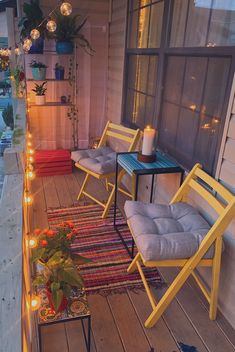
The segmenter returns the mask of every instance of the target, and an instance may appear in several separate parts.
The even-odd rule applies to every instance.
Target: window
[[[159,147],[168,152],[186,167],[191,168],[196,162],[200,162],[209,173],[213,174],[216,166],[217,156],[222,134],[232,77],[231,71],[235,64],[235,0],[176,0],[170,1],[130,0],[128,24],[128,36],[126,52],[126,76],[123,117],[125,123],[142,128],[147,124],[151,124],[159,129]]]

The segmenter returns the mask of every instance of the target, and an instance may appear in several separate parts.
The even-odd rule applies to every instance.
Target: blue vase
[[[42,81],[46,80],[46,68],[32,68],[32,75],[34,80],[44,80]]]
[[[64,80],[64,69],[57,69],[59,68],[55,69],[55,79],[58,80]]]
[[[74,47],[73,42],[59,41],[58,41],[56,43],[56,52],[59,54],[71,54],[73,53],[73,49]]]
[[[43,54],[44,46],[44,39],[40,37],[40,38],[37,39],[32,41],[32,45],[28,53],[31,54]]]

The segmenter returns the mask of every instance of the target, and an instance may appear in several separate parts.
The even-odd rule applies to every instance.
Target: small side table
[[[116,221],[117,195],[119,166],[123,168],[130,176],[135,178],[135,188],[133,198],[136,201],[138,197],[139,176],[144,175],[152,175],[152,178],[150,194],[150,204],[153,200],[153,192],[155,175],[162,174],[181,173],[180,184],[181,186],[184,176],[184,169],[180,165],[165,154],[157,150],[156,155],[156,161],[152,163],[145,163],[138,161],[137,157],[138,153],[136,152],[131,152],[117,153],[116,160],[116,166],[115,189],[114,212],[114,227],[119,235],[122,242],[131,258],[133,258],[134,252],[134,239],[132,239],[132,246],[131,251],[125,242],[118,228],[118,227],[123,225],[117,225]]]
[[[61,312],[55,313],[51,308],[48,300],[46,288],[42,286],[38,289],[38,294],[41,300],[41,305],[38,311],[38,325],[39,347],[39,351],[42,352],[41,345],[41,327],[44,326],[68,322],[68,321],[81,320],[82,329],[87,351],[90,352],[91,342],[91,316],[85,292],[80,290],[74,289],[72,290],[71,295],[68,301],[68,305],[66,309]],[[85,320],[87,320],[87,328],[85,325]]]

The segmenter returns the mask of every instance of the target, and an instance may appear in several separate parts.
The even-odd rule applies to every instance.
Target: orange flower
[[[41,240],[40,243],[42,247],[46,247],[48,245],[48,241],[46,240]]]
[[[73,235],[73,233],[68,233],[66,236],[67,239],[70,240],[72,239]]]
[[[73,229],[74,228],[74,224],[71,222],[69,222],[67,223],[70,228]]]
[[[51,238],[55,236],[56,234],[56,232],[52,230],[48,230],[47,232],[47,236]]]
[[[43,230],[43,233],[47,235],[49,230],[48,228],[47,228]]]
[[[37,228],[34,230],[34,234],[37,236],[40,235],[41,231],[41,229]]]

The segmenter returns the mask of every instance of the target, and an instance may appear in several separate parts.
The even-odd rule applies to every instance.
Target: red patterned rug
[[[105,295],[123,292],[127,289],[136,290],[144,288],[138,271],[131,274],[126,273],[131,260],[118,235],[113,227],[113,210],[110,211],[107,219],[102,219],[101,216],[103,209],[97,205],[83,206],[62,209],[48,210],[48,216],[49,224],[52,228],[64,221],[72,221],[79,232],[78,237],[75,241],[72,247],[73,251],[91,259],[93,263],[85,264],[80,267],[81,273],[84,279],[86,290],[88,294],[95,293],[99,293]],[[157,270],[149,268],[144,268],[145,275],[150,285],[159,287],[163,282]],[[132,238],[128,226],[124,226],[119,228],[126,243],[130,246]],[[119,211],[117,217],[117,223],[124,223],[124,219]]]

